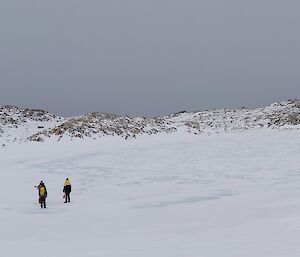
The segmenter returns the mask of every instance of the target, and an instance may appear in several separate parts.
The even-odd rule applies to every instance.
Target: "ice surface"
[[[65,142],[48,141],[41,144],[28,142],[19,145],[12,144],[0,149],[0,256],[11,257],[17,256],[28,257],[41,256],[58,257],[62,256],[85,257],[201,257],[300,257],[300,139],[298,130],[285,131],[263,130],[207,136],[197,136],[179,133],[166,135],[142,136],[135,140],[128,141],[118,138],[105,138],[96,141],[88,140]],[[47,209],[40,209],[37,200],[37,193],[34,187],[40,180],[44,180],[48,190]],[[62,186],[66,177],[70,177],[73,187],[70,204],[63,204]]]

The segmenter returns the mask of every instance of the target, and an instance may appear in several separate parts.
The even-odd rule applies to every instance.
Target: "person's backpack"
[[[44,186],[41,186],[39,190],[40,190],[40,196],[45,196],[46,194],[46,190]]]

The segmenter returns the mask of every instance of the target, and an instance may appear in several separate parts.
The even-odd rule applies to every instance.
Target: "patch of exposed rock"
[[[106,136],[119,136],[126,139],[130,138],[134,138],[138,135],[143,134],[156,134],[162,132],[172,132],[177,129],[172,124],[172,122],[161,118],[139,118],[125,117],[109,113],[99,113],[95,112],[83,116],[72,118],[55,127],[35,134],[28,139],[32,141],[43,141],[43,138],[48,137],[55,136],[59,139],[65,136],[68,136],[72,138],[94,138]]]

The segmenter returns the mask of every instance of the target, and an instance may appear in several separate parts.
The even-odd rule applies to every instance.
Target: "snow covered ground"
[[[298,130],[282,131],[261,129],[245,132],[236,132],[207,136],[197,136],[190,134],[161,134],[150,136],[144,135],[135,140],[124,140],[120,138],[108,137],[95,141],[87,140],[35,143],[11,144],[0,149],[0,256],[11,257],[63,257],[67,256],[78,257],[264,257],[300,257],[300,139]],[[34,187],[41,179],[45,181],[48,191],[48,209],[40,209],[37,200],[37,193]],[[73,187],[70,204],[63,204],[62,192],[63,182],[66,177],[70,177]]]

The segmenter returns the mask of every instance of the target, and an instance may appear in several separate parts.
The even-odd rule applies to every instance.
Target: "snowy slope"
[[[261,128],[290,129],[292,128],[299,129],[300,121],[300,100],[291,100],[275,103],[265,108],[249,109],[245,108],[235,109],[230,109],[210,110],[199,112],[190,113],[186,112],[174,114],[166,118],[169,121],[173,122],[178,125],[175,127],[187,127],[189,132],[197,133],[218,133],[230,131],[242,131]]]
[[[227,109],[202,111],[200,112],[183,112],[164,117],[149,118],[121,116],[107,113],[92,113],[76,117],[65,119],[55,126],[38,132],[27,138],[32,141],[43,141],[50,138],[55,138],[55,140],[81,138],[91,138],[96,139],[100,137],[111,136],[118,136],[126,139],[144,135],[151,135],[161,133],[171,133],[184,131],[184,132],[196,134],[215,134],[233,131],[241,131],[264,128],[279,129],[300,129],[300,100],[291,100],[273,104],[265,108],[251,109],[244,108],[231,110]]]
[[[261,129],[235,133],[221,133],[220,135],[198,136],[182,132],[166,134],[162,133],[151,136],[142,135],[135,140],[123,140],[119,137],[108,137],[97,140],[56,141],[54,137],[41,144],[30,142],[23,144],[12,144],[0,149],[0,252],[3,257],[35,257],[39,256],[54,257],[142,257],[298,257],[300,253],[300,191],[300,139],[298,130],[281,130]],[[37,202],[37,193],[34,187],[43,178],[48,188],[48,209],[40,209]],[[65,177],[71,178],[73,186],[71,204],[63,204],[62,188]]]
[[[45,111],[39,110],[24,110],[16,107],[6,106],[0,108],[0,143],[32,141],[42,142],[52,138],[56,140],[67,140],[91,138],[96,139],[108,136],[118,136],[126,139],[133,138],[143,135],[154,135],[160,133],[179,133],[183,132],[195,134],[216,134],[235,131],[241,131],[264,128],[277,129],[300,129],[300,100],[290,100],[273,104],[265,108],[251,109],[242,108],[229,110],[231,109],[210,110],[198,112],[182,112],[163,117],[152,118],[120,116],[115,114],[105,113],[92,113],[80,116],[67,118],[57,117]]]
[[[42,110],[38,110],[22,109],[17,107],[11,106],[4,106],[0,108],[0,143],[4,144],[11,142],[22,142],[26,141],[28,137],[37,132],[51,127],[55,126],[63,120],[61,117],[57,117],[47,112]]]
[[[42,141],[46,138],[54,137],[58,140],[65,138],[95,138],[106,136],[118,136],[126,139],[129,138],[134,138],[138,135],[145,134],[151,135],[163,132],[170,133],[177,130],[168,120],[161,118],[156,118],[124,117],[113,114],[105,113],[92,113],[85,115],[67,119],[66,121],[55,127],[35,134],[29,138],[32,141]]]

